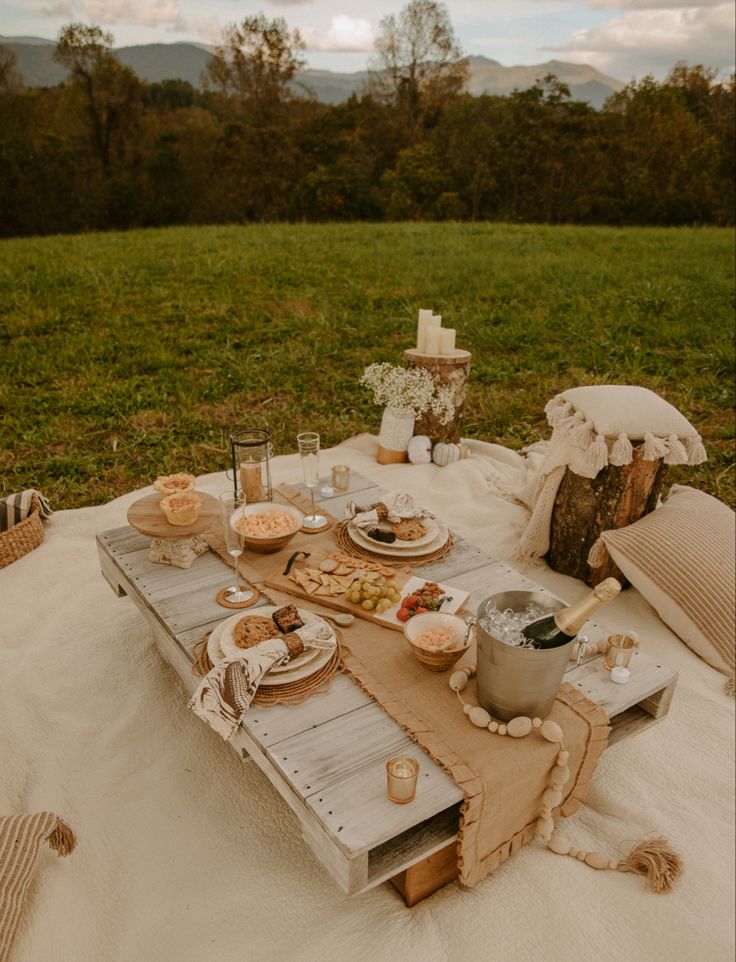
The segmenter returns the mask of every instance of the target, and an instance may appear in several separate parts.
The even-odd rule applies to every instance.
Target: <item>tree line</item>
[[[600,111],[571,99],[569,89],[552,75],[540,79],[534,87],[504,96],[471,96],[464,90],[468,71],[444,6],[434,0],[412,0],[398,15],[383,19],[367,90],[335,106],[319,103],[297,84],[304,44],[283,20],[257,15],[227,29],[208,66],[202,90],[180,80],[146,84],[114,55],[112,36],[99,28],[72,23],[61,29],[54,57],[68,68],[68,81],[54,88],[23,89],[11,57],[0,48],[0,235],[11,236],[146,226],[288,220],[460,220],[629,225],[734,224],[735,83],[718,81],[714,70],[679,63],[662,83],[648,76],[611,96]]]

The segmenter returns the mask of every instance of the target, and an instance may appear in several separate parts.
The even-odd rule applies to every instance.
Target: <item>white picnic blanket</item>
[[[231,750],[189,711],[179,679],[160,656],[133,601],[117,598],[99,573],[94,532],[125,524],[125,511],[140,491],[100,507],[55,512],[40,548],[0,572],[0,814],[51,808],[73,825],[79,848],[68,859],[43,858],[16,946],[16,962],[375,962],[459,962],[488,959],[587,962],[592,959],[634,962],[732,962],[734,951],[734,701],[723,694],[723,678],[680,643],[634,589],[609,604],[605,621],[638,631],[644,648],[680,672],[672,709],[665,721],[605,752],[585,808],[562,824],[576,846],[620,855],[649,833],[666,834],[685,860],[685,871],[673,894],[652,896],[635,876],[596,871],[532,844],[471,891],[452,884],[409,911],[389,884],[347,901],[312,856],[289,809],[254,765],[242,765]],[[375,462],[376,438],[362,437],[322,454],[323,475],[332,463],[346,462],[387,489],[408,491],[459,532],[499,558],[511,558],[528,510],[499,492],[522,489],[529,469],[522,456],[495,445],[472,442],[472,458],[443,468],[430,465],[379,466]],[[542,568],[528,574],[570,601],[588,590],[580,583]],[[300,481],[297,456],[277,458],[273,466],[276,481]],[[201,488],[214,493],[225,488],[222,474],[205,477]]]

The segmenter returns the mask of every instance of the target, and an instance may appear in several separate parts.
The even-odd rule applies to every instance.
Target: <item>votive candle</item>
[[[387,777],[387,791],[389,800],[398,804],[405,804],[411,802],[415,797],[419,767],[418,761],[414,757],[403,755],[398,755],[390,757],[386,763]]]

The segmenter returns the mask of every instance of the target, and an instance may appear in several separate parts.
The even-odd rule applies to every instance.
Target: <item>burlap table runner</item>
[[[520,739],[497,736],[471,725],[447,684],[448,673],[432,673],[421,667],[411,653],[401,633],[358,619],[344,634],[343,657],[346,671],[431,757],[447,771],[464,792],[458,848],[460,881],[470,887],[484,878],[533,837],[542,793],[559,747],[535,735]],[[561,806],[554,811],[555,818],[573,813],[581,804],[610,730],[605,712],[572,687],[564,683],[550,717],[562,726],[570,756],[568,764],[571,774]],[[282,570],[294,550],[336,550],[330,529],[312,536],[298,533],[289,545],[278,553],[260,556],[246,552],[241,559],[241,572],[257,584],[272,572]],[[295,489],[282,484],[277,493],[301,507],[303,500]],[[217,534],[207,536],[208,543],[229,561]],[[474,645],[456,667],[475,662]],[[463,694],[473,701],[473,681]]]

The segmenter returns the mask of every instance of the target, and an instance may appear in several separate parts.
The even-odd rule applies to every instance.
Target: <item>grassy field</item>
[[[632,229],[486,225],[265,225],[146,231],[0,242],[0,336],[2,345],[0,461],[3,493],[38,486],[58,509],[100,503],[173,470],[212,471],[226,467],[226,438],[233,427],[268,420],[278,453],[293,451],[298,430],[319,429],[327,446],[361,430],[377,430],[381,413],[357,382],[365,364],[377,359],[401,362],[403,349],[413,345],[417,308],[430,306],[458,331],[458,344],[475,354],[464,434],[517,448],[549,434],[542,410],[547,399],[565,387],[605,381],[649,386],[681,409],[702,433],[711,459],[699,469],[674,469],[671,476],[734,503],[734,241],[732,231],[713,229]]]

